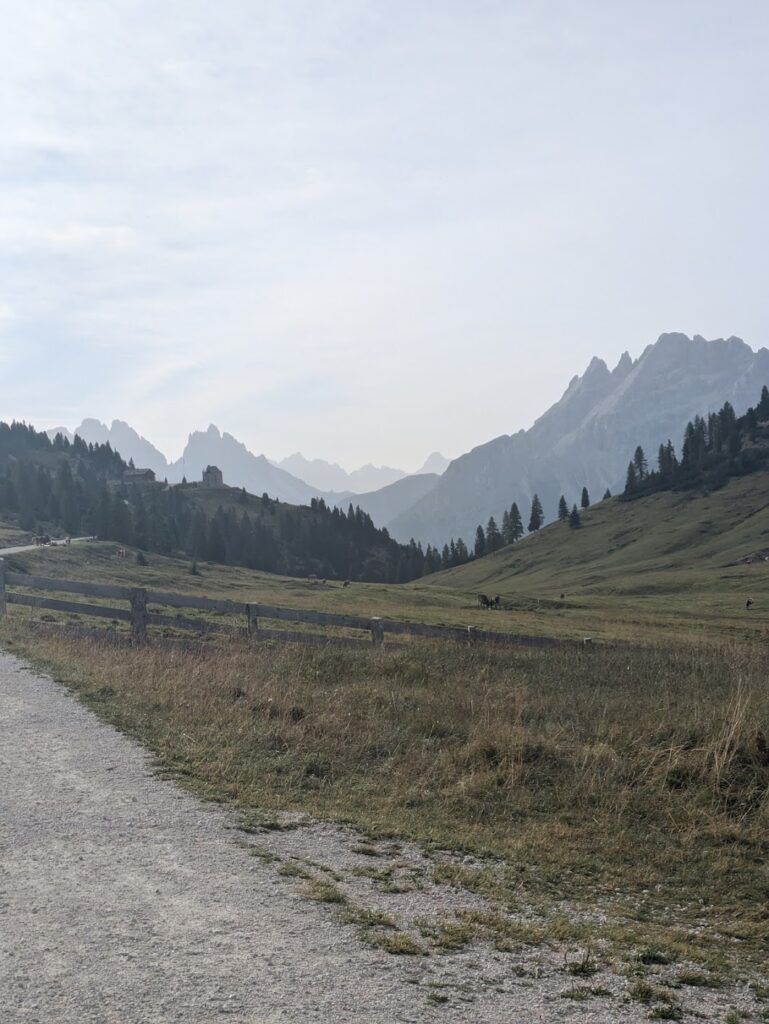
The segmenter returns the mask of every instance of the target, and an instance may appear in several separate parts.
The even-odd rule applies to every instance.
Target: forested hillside
[[[365,513],[350,506],[346,512],[314,499],[309,506],[290,506],[264,495],[258,498],[240,489],[125,481],[126,462],[107,444],[87,444],[78,437],[71,442],[60,434],[54,440],[24,424],[0,424],[0,517],[27,530],[93,535],[144,550],[294,575],[314,574],[330,578],[398,582],[414,579],[441,566],[434,552],[414,543],[398,544]]]

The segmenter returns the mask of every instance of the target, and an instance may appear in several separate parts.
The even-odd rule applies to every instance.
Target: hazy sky
[[[531,423],[597,353],[613,364],[626,347],[635,356],[663,330],[742,337],[756,349],[769,340],[767,243],[769,233],[769,4],[764,0],[617,0],[567,2],[367,0],[0,0],[0,418],[21,417],[40,426],[75,425],[86,415],[127,420],[174,457],[191,431],[213,422],[274,458],[298,450],[351,466],[369,460],[415,468],[433,448],[451,455]]]

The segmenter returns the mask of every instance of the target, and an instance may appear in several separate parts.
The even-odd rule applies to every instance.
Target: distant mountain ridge
[[[209,464],[216,465],[223,471],[225,482],[257,494],[267,493],[272,497],[294,504],[308,504],[312,498],[321,497],[330,505],[345,505],[359,494],[363,495],[378,526],[386,525],[385,520],[376,517],[381,514],[391,518],[423,496],[427,486],[438,479],[437,470],[408,474],[403,470],[369,464],[349,473],[340,466],[318,459],[308,460],[300,452],[278,462],[253,453],[232,435],[211,425],[205,430],[191,433],[181,457],[173,463],[155,446],[124,421],[116,420],[109,426],[89,417],[72,431],[63,427],[47,431],[51,439],[60,432],[71,441],[76,434],[88,443],[99,444],[108,443],[127,460],[132,459],[137,467],[153,469],[158,479],[178,484],[185,476],[189,481],[200,480],[202,470]],[[418,483],[388,493],[380,502],[374,498],[375,493],[400,481],[418,478]],[[424,464],[445,469],[450,461],[435,451]]]
[[[526,430],[501,436],[454,460],[432,490],[388,525],[395,538],[415,537],[425,543],[443,544],[448,536],[472,539],[477,523],[485,524],[491,514],[497,517],[516,500],[526,520],[534,492],[540,496],[548,522],[554,518],[559,496],[563,493],[570,504],[578,500],[583,486],[587,486],[593,500],[600,498],[607,487],[614,493],[623,487],[626,468],[636,446],[641,443],[650,461],[655,461],[659,444],[670,438],[679,450],[685,425],[692,416],[720,408],[727,399],[741,415],[769,381],[769,351],[763,348],[756,352],[737,337],[709,341],[698,335],[690,338],[680,333],[663,334],[634,361],[626,351],[612,371],[601,358],[593,358],[582,376],[574,376],[561,399]]]
[[[282,469],[323,491],[345,491],[355,493],[362,493],[376,490],[389,485],[407,476],[405,471],[386,466],[379,467],[369,464],[351,472],[347,472],[337,464],[320,459],[308,459],[298,452],[276,463]]]

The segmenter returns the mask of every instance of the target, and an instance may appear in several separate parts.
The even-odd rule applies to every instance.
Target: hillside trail
[[[0,558],[6,556],[32,552],[40,550],[39,546],[32,544],[18,546],[0,547]],[[71,544],[77,544],[96,539],[91,536],[69,538]],[[54,540],[46,547],[51,548],[63,548],[68,546],[65,540]]]
[[[354,867],[372,860],[361,852],[361,837],[347,828],[316,822],[257,836],[238,830],[236,818],[219,806],[203,802],[153,773],[146,751],[85,708],[63,688],[14,657],[0,652],[0,1020],[5,1024],[153,1024],[213,1022],[225,1017],[239,1024],[282,1022],[350,1022],[465,1021],[513,1024],[558,1021],[646,1020],[648,1010],[624,998],[625,978],[607,970],[600,978],[613,995],[612,1001],[573,1002],[561,996],[574,980],[563,973],[563,951],[530,950],[505,955],[488,946],[422,956],[396,956],[363,942],[354,927],[339,920],[339,908],[308,900],[306,889],[311,872],[344,881],[345,893],[375,909],[429,917],[479,900],[446,886],[388,887],[371,901],[372,880]],[[403,843],[388,851],[401,876],[417,877],[426,854]]]

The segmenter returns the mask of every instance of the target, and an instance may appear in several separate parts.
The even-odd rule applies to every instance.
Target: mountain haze
[[[670,438],[678,450],[687,420],[731,402],[739,416],[754,401],[769,378],[769,351],[763,348],[755,352],[739,338],[710,340],[673,333],[663,335],[634,361],[626,352],[612,371],[603,360],[594,357],[583,375],[574,377],[560,400],[538,419],[530,429],[496,438],[453,461],[433,489],[411,508],[394,519],[389,528],[396,539],[414,537],[425,543],[441,544],[450,536],[472,539],[477,523],[485,524],[491,514],[498,518],[516,500],[526,521],[533,493],[539,493],[547,520],[553,519],[561,492],[570,504],[579,500],[582,487],[587,486],[593,500],[600,498],[607,487],[614,493],[624,485],[625,470],[637,444],[641,443],[651,463],[655,460],[658,445]]]
[[[345,471],[340,465],[320,459],[308,459],[298,452],[275,464],[322,491],[345,491],[353,493],[362,493],[377,490],[405,477],[405,471],[387,466],[378,467],[370,463],[351,472]]]
[[[406,477],[378,490],[365,494],[357,494],[351,500],[354,505],[359,507],[370,516],[377,525],[388,527],[391,521],[426,495],[437,485],[440,478],[436,473],[422,473]]]

